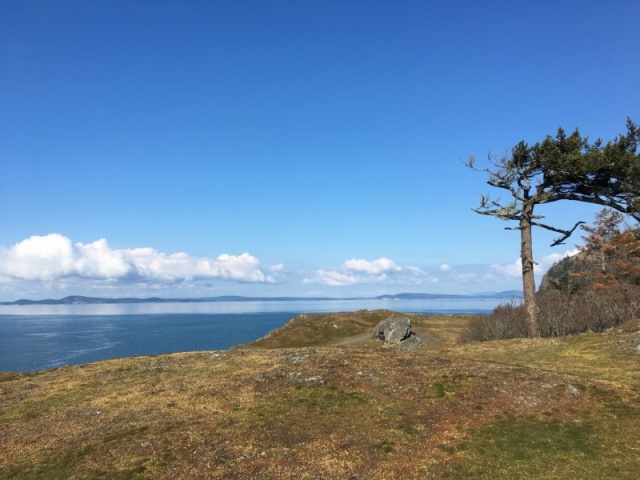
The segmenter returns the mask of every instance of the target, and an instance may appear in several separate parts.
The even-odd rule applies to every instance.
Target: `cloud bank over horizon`
[[[42,236],[34,235],[8,248],[0,248],[0,276],[5,282],[13,280],[24,281],[51,282],[66,279],[79,279],[108,282],[161,284],[172,284],[189,281],[216,279],[253,283],[274,283],[279,266],[274,266],[271,272],[262,267],[259,260],[248,253],[238,255],[222,254],[215,258],[194,257],[184,253],[165,254],[149,247],[126,249],[112,249],[104,238],[85,244],[80,242],[74,243],[67,237],[57,233]]]
[[[51,295],[74,294],[145,296],[150,294],[200,296],[227,294],[253,296],[374,295],[386,293],[421,292],[430,293],[471,293],[520,289],[520,258],[511,263],[463,265],[444,263],[434,267],[402,265],[387,257],[370,260],[362,258],[351,258],[332,268],[322,267],[307,271],[291,271],[283,264],[263,265],[259,259],[247,252],[237,255],[223,253],[215,257],[196,257],[183,252],[167,254],[150,247],[112,249],[105,238],[88,243],[76,242],[58,232],[42,236],[34,235],[9,247],[0,247],[0,292],[8,301],[20,295]],[[577,250],[544,256],[535,267],[539,279],[553,264]]]

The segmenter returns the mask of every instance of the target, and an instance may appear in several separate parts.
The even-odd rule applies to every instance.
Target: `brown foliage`
[[[576,294],[563,293],[557,290],[549,290],[537,296],[540,309],[539,321],[540,335],[544,337],[556,337],[587,332],[601,332],[640,316],[640,286],[619,283],[615,287],[591,288]],[[514,303],[499,305],[491,314],[474,316],[460,338],[460,342],[481,341],[526,337],[525,311],[521,305]]]
[[[589,235],[583,237],[585,244],[579,249],[583,254],[583,263],[591,267],[573,275],[584,278],[592,287],[601,289],[616,288],[621,284],[627,284],[640,285],[640,236],[639,232],[628,227],[621,229],[623,217],[618,213],[609,209],[604,209],[596,215],[594,226],[581,226]]]

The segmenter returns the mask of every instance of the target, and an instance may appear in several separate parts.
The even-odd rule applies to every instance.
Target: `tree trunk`
[[[534,265],[532,243],[532,223],[533,205],[525,205],[520,220],[521,244],[521,256],[523,287],[524,303],[527,317],[528,335],[531,338],[539,337],[539,329],[538,325],[539,309],[536,301],[535,288]]]

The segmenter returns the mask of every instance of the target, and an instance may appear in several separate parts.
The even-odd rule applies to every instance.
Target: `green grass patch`
[[[315,387],[297,386],[293,401],[294,403],[307,409],[316,410],[328,410],[338,408],[343,408],[354,405],[362,405],[367,403],[367,399],[359,394],[352,392],[348,392],[333,386],[327,387]]]
[[[496,421],[475,434],[472,440],[457,447],[458,461],[447,478],[464,479],[468,478],[483,479],[508,478],[529,479],[566,479],[607,478],[628,479],[637,478],[639,460],[629,462],[629,458],[637,458],[634,442],[626,442],[618,429],[610,429],[603,422],[589,421],[578,422],[568,421],[525,419],[512,416]]]
[[[430,397],[439,399],[446,398],[454,394],[462,388],[464,383],[474,378],[472,375],[455,375],[451,376],[447,375],[442,375],[442,381],[434,383],[431,387],[429,394]]]
[[[640,417],[640,395],[630,399],[626,399],[619,395],[595,386],[589,386],[585,391],[600,404],[603,409],[604,415],[613,416],[621,420]]]
[[[246,411],[250,416],[263,422],[275,422],[292,418],[305,418],[307,423],[318,421],[322,423],[322,414],[329,414],[332,418],[339,412],[344,411],[346,416],[360,406],[367,405],[370,401],[364,396],[354,392],[349,392],[333,386],[308,386],[298,385],[276,394],[263,397],[261,401],[253,404]],[[238,408],[237,414],[241,414],[242,408]]]
[[[445,398],[447,395],[447,391],[445,385],[441,383],[435,383],[432,387],[432,391],[433,395],[437,398]]]
[[[22,373],[8,373],[0,372],[0,383],[7,382],[8,382],[31,376],[34,374]]]
[[[18,418],[27,419],[35,419],[51,413],[52,411],[76,405],[91,396],[89,392],[83,390],[75,389],[59,395],[54,395],[43,399],[33,400],[27,400],[3,411],[0,411],[0,420],[6,420]]]
[[[68,451],[62,454],[50,456],[45,463],[34,466],[22,466],[8,473],[7,479],[33,480],[46,478],[52,480],[72,478],[72,473],[78,463],[86,456],[94,450],[92,446],[85,446],[79,449]]]

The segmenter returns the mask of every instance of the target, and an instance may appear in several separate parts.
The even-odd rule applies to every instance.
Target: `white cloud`
[[[512,263],[508,264],[495,264],[491,265],[491,269],[496,273],[510,278],[516,278],[522,276],[521,259],[519,258]]]
[[[534,272],[538,275],[543,275],[556,263],[564,258],[577,254],[579,250],[577,248],[563,253],[553,253],[543,257],[534,264]],[[491,265],[492,270],[500,274],[513,278],[521,277],[522,273],[521,259],[519,258],[510,264],[497,264]]]
[[[97,278],[116,278],[126,276],[132,270],[133,266],[131,262],[126,256],[124,252],[110,249],[105,239],[101,239],[89,244],[77,243],[75,246],[77,250],[76,263],[78,271],[82,277]],[[69,239],[66,240],[70,243]]]
[[[302,281],[307,284],[316,283],[332,286],[346,286],[358,284],[379,283],[402,285],[420,285],[424,283],[434,284],[438,282],[437,278],[431,276],[414,266],[401,267],[387,257],[371,261],[360,259],[351,259],[346,261],[337,269],[321,269],[314,271],[311,277],[306,278]]]
[[[121,252],[110,250],[104,239],[85,245],[81,243],[74,245],[68,238],[58,234],[51,234],[44,236],[33,236],[7,249],[0,249],[0,275],[23,280],[34,280],[49,281],[64,277],[76,276],[97,279],[104,279],[126,275],[133,268]]]
[[[274,277],[263,270],[258,259],[247,253],[236,255],[222,254],[215,258],[194,257],[185,253],[165,254],[151,248],[111,249],[104,238],[87,244],[73,242],[68,238],[58,233],[42,236],[33,236],[8,248],[0,248],[0,276],[13,280],[53,282],[72,278],[116,282],[129,282],[133,281],[151,284],[162,284],[207,279],[218,279],[242,282],[255,282],[268,283],[274,281]],[[274,272],[282,270],[283,266],[275,266]]]
[[[359,283],[363,283],[362,277],[347,274],[336,271],[320,269],[321,270],[316,270],[311,278],[305,278],[302,283],[319,283],[331,286],[342,286],[353,285]]]
[[[379,275],[388,272],[397,272],[403,269],[399,267],[393,261],[387,258],[381,258],[370,262],[363,259],[352,259],[348,260],[343,263],[343,268],[350,271],[362,273],[370,275]]]
[[[457,265],[450,263],[441,263],[437,269],[440,280],[440,286],[448,292],[463,292],[468,293],[481,292],[522,289],[521,278],[522,272],[520,258],[509,263],[493,264],[475,264]],[[535,266],[535,273],[539,281],[552,265],[566,257],[575,255],[579,250],[567,250],[563,253],[554,253],[540,258]]]
[[[576,249],[569,250],[562,253],[553,253],[544,257],[539,261],[538,268],[538,273],[544,273],[556,263],[567,257],[575,256],[579,252],[579,248],[574,248]]]

